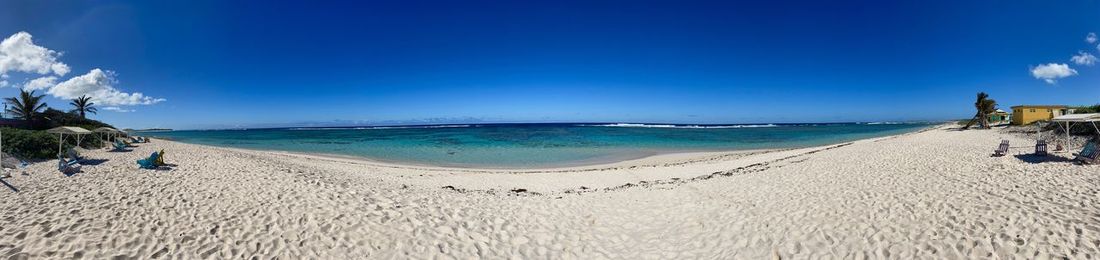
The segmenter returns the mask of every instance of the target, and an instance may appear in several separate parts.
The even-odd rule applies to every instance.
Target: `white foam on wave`
[[[626,123],[618,123],[614,124],[589,125],[591,126],[604,127],[627,127],[650,128],[665,128],[688,129],[719,129],[742,128],[752,128],[775,127],[779,126],[775,124],[763,124],[729,125],[683,125],[661,124],[648,124]]]
[[[332,127],[310,128],[291,128],[287,130],[372,130],[395,129],[418,129],[441,128],[461,128],[470,127],[473,125],[425,125],[423,126],[387,126],[365,127]]]
[[[863,124],[872,125],[880,125],[884,124],[888,125],[901,124],[906,124],[903,122],[869,122]]]
[[[369,127],[361,128],[363,129],[413,129],[436,128],[463,128],[470,127],[473,125],[428,125],[424,126],[389,126]]]

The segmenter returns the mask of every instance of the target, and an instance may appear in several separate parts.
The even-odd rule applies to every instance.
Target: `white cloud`
[[[1055,84],[1057,79],[1077,75],[1077,71],[1070,68],[1065,64],[1048,63],[1046,64],[1040,65],[1031,69],[1031,73],[1035,78],[1043,80],[1049,84]]]
[[[1088,43],[1093,44],[1091,43],[1096,43],[1098,40],[1097,34],[1093,32],[1089,32],[1085,39],[1085,41]]]
[[[112,85],[118,82],[114,78],[114,73],[96,68],[84,75],[74,77],[58,84],[47,91],[47,93],[61,99],[73,99],[85,95],[92,97],[93,101],[99,104],[107,106],[130,105],[149,105],[165,101],[163,98],[156,98],[145,96],[141,93],[129,93],[121,92]]]
[[[47,77],[42,77],[34,79],[28,82],[23,85],[23,89],[28,90],[35,90],[48,89],[56,85],[57,77],[51,76],[45,76]]]
[[[137,92],[133,93],[123,92],[112,86],[118,82],[114,79],[115,73],[96,68],[83,75],[77,76],[59,83],[59,78],[70,72],[70,68],[58,60],[62,53],[34,44],[32,35],[26,32],[18,32],[0,42],[0,87],[20,85],[8,83],[9,72],[18,72],[44,75],[23,84],[22,88],[29,90],[46,90],[46,93],[61,99],[72,99],[86,95],[91,97],[97,104],[104,105],[104,109],[119,112],[131,112],[135,110],[121,108],[117,106],[138,105],[149,105],[165,101],[165,99],[149,97]]]
[[[1071,57],[1071,61],[1078,65],[1083,65],[1092,66],[1098,61],[1097,57],[1091,54],[1084,51],[1079,51],[1077,55]]]
[[[105,107],[102,107],[103,110],[125,113],[130,112],[135,112],[135,110],[131,109],[126,109],[115,106],[109,106]]]
[[[0,75],[5,75],[11,71],[42,74],[43,75],[52,73],[62,77],[71,70],[67,65],[57,60],[61,53],[34,44],[30,33],[24,32],[18,32],[0,42]]]

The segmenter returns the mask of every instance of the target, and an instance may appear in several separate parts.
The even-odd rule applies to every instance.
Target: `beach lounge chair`
[[[68,159],[71,161],[78,161],[76,162],[82,161],[85,159],[84,158],[80,156],[78,152],[75,149],[71,148],[67,150]]]
[[[124,150],[127,146],[126,144],[121,141],[116,140],[112,145],[113,145],[114,150],[119,151]]]
[[[154,162],[155,165],[159,167],[160,166],[167,166],[163,159],[164,159],[164,151],[162,148],[157,154],[157,156]]]
[[[65,159],[61,154],[58,154],[58,170],[64,174],[71,175],[76,173],[80,171],[81,167],[78,161],[73,161]]]
[[[1009,148],[1009,141],[1007,140],[1002,140],[1002,141],[999,146],[994,152],[992,156],[997,157],[1004,156],[1007,152]]]
[[[1044,156],[1048,155],[1047,148],[1047,144],[1045,140],[1038,140],[1036,146],[1035,154],[1039,156]]]
[[[1082,163],[1089,164],[1093,164],[1097,163],[1097,159],[1100,152],[1097,148],[1096,142],[1090,141],[1085,144],[1085,145],[1081,153],[1073,154],[1076,156],[1074,160]]]
[[[157,169],[158,165],[156,163],[158,159],[159,155],[157,152],[153,152],[148,158],[137,160],[137,163],[141,169]]]

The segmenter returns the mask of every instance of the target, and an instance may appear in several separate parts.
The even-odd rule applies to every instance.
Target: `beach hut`
[[[78,127],[64,126],[48,129],[47,132],[50,133],[59,134],[59,147],[58,154],[62,154],[63,150],[63,146],[64,140],[65,135],[69,135],[74,137],[78,147],[84,135],[91,134],[92,132],[82,128]]]
[[[1005,111],[1001,109],[996,109],[994,112],[989,115],[989,122],[992,124],[1001,124],[1007,122],[1011,120],[1011,115]]]
[[[1086,123],[1092,125],[1096,131],[1099,136],[1100,134],[1100,128],[1098,128],[1098,122],[1100,122],[1100,113],[1089,113],[1087,114],[1073,114],[1063,115],[1053,118],[1051,121],[1056,124],[1060,127],[1063,127],[1063,129],[1066,133],[1066,143],[1068,146],[1070,139],[1070,135],[1069,131],[1074,124],[1081,124]]]
[[[1064,105],[1020,105],[1016,106],[1012,106],[1011,120],[1011,124],[1016,125],[1026,125],[1038,121],[1048,121],[1055,117],[1072,114],[1073,110]]]
[[[116,129],[108,127],[101,127],[94,129],[92,132],[103,134],[108,136],[108,142],[113,140],[111,138],[115,136],[116,135],[123,133],[122,132]]]

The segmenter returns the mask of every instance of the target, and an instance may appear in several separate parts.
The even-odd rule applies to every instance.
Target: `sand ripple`
[[[1060,160],[1038,160],[1013,155],[1030,150],[1028,141],[990,131],[955,131],[942,129],[825,147],[750,153],[711,153],[651,158],[619,164],[566,169],[523,171],[455,169],[405,166],[309,156],[205,147],[157,140],[126,153],[88,152],[89,157],[108,160],[68,178],[52,170],[50,161],[30,166],[28,174],[5,179],[23,191],[17,193],[3,192],[0,209],[0,257],[13,259],[32,258],[305,258],[336,259],[359,258],[720,258],[724,259],[793,258],[1100,258],[1100,167],[1079,166]],[[138,170],[133,160],[165,148],[171,170]],[[1009,156],[994,158],[987,156],[1002,137],[1016,144]]]

